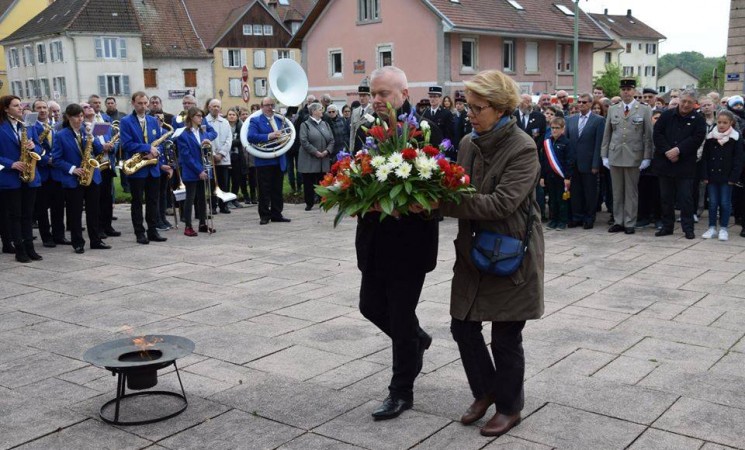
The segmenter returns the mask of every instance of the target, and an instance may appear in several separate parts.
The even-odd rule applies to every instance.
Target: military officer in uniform
[[[364,118],[365,114],[373,114],[373,109],[370,103],[370,86],[364,81],[358,88],[358,93],[360,104],[361,105],[353,110],[350,120],[351,125],[350,130],[350,142],[349,149],[355,149],[355,138],[357,135],[358,128],[366,122]]]
[[[601,151],[603,165],[610,169],[613,195],[613,215],[616,221],[607,231],[614,233],[623,231],[627,234],[633,234],[637,218],[638,198],[638,185],[641,170],[647,169],[650,165],[653,154],[653,129],[651,119],[651,108],[634,99],[636,84],[635,79],[622,79],[620,84],[621,90],[621,102],[611,106],[606,119]]]
[[[430,102],[430,107],[425,109],[423,114],[423,118],[437,125],[437,126],[442,132],[444,138],[453,141],[453,117],[450,110],[441,107],[442,95],[443,90],[441,86],[430,86],[429,89],[428,94]]]

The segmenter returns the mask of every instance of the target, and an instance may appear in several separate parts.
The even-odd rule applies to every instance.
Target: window
[[[273,26],[271,25],[263,25],[263,34],[267,36],[272,36],[273,34]]]
[[[30,97],[36,98],[41,97],[41,86],[39,80],[29,80],[29,83],[31,88],[31,92],[29,96]]]
[[[62,42],[60,41],[54,41],[49,44],[50,50],[50,54],[51,62],[63,61],[63,57]]]
[[[623,72],[622,72],[624,77],[630,77],[634,75],[634,67],[632,66],[624,66],[623,68]]]
[[[656,76],[656,66],[645,66],[644,71],[644,75],[647,77],[652,77]]]
[[[46,62],[46,48],[45,44],[41,43],[37,44],[36,45],[36,50],[37,60],[38,64],[45,64]]]
[[[533,42],[530,41],[526,42],[525,61],[525,73],[535,73],[539,72],[539,65],[538,50],[539,46],[538,42]]]
[[[184,87],[197,87],[197,69],[183,69],[184,79]]]
[[[11,82],[12,90],[13,95],[20,97],[24,97],[23,84],[21,81],[15,81]]]
[[[524,7],[515,0],[507,0],[508,3],[516,9],[519,10],[524,10]]]
[[[263,34],[263,29],[262,25],[254,24],[253,27],[253,34],[259,36]]]
[[[253,51],[253,64],[254,68],[261,69],[266,68],[266,51],[263,49],[258,49]]]
[[[656,54],[657,52],[657,44],[653,43],[651,44],[646,44],[646,54]]]
[[[626,46],[626,53],[631,53],[632,51],[632,45],[631,43],[627,43]]]
[[[280,60],[278,59],[294,59],[294,52],[289,50],[275,50],[273,51],[274,61]]]
[[[144,88],[157,88],[157,69],[147,68],[149,69],[144,69]]]
[[[25,97],[30,98],[32,94],[33,89],[32,84],[32,80],[26,80],[25,83]]]
[[[393,65],[392,52],[392,45],[383,45],[378,47],[377,51],[378,55],[377,62],[378,67],[391,66]]]
[[[242,97],[242,80],[239,78],[229,78],[229,96],[234,97]]]
[[[301,22],[297,21],[293,21],[291,24],[291,33],[294,35],[299,29],[301,25]]]
[[[222,51],[223,53],[223,66],[227,68],[241,68],[245,63],[245,51],[238,49],[227,49]]]
[[[379,0],[358,0],[358,22],[366,22],[375,21],[379,20],[380,14],[380,9]]]
[[[638,46],[638,50],[642,50],[642,43],[639,43]]]
[[[129,76],[125,75],[98,75],[99,93],[102,96],[126,96],[130,95],[129,80]]]
[[[341,77],[343,73],[342,60],[342,54],[341,50],[334,50],[329,52],[329,73],[331,77]]]
[[[95,54],[97,58],[112,59],[126,59],[127,55],[127,51],[126,40],[123,38],[101,37],[95,39]]]
[[[659,93],[661,94],[666,92],[666,86],[663,85],[658,87]]]
[[[607,65],[612,63],[612,53],[610,52],[605,52],[605,55],[604,64]]]
[[[50,98],[51,96],[49,80],[47,78],[43,78],[39,80],[41,87],[41,95],[45,98]]]
[[[462,40],[461,47],[461,71],[476,71],[476,40],[467,38]]]
[[[570,9],[564,5],[560,4],[554,4],[554,6],[562,12],[565,16],[569,16],[572,17],[574,16],[574,12]]]
[[[17,48],[11,48],[9,52],[9,67],[12,68],[16,68],[20,66],[19,53]]]
[[[252,29],[252,25],[250,24],[244,24],[242,28],[244,30],[242,31],[243,35],[249,36],[253,34]]]
[[[59,96],[66,97],[67,94],[66,89],[66,81],[64,77],[54,77],[53,80],[53,86],[55,97]]]
[[[514,40],[503,40],[503,70],[507,72],[514,72]]]
[[[567,73],[572,72],[572,66],[571,62],[573,53],[573,44],[557,44],[557,72],[562,73]]]
[[[266,78],[254,78],[254,94],[258,97],[265,97],[267,94],[267,82]]]
[[[24,49],[23,56],[24,66],[33,66],[34,64],[34,53],[32,47],[29,45],[25,46],[24,45]]]

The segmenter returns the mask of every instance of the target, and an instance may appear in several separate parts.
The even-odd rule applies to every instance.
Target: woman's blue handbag
[[[530,204],[527,222],[527,230],[524,241],[491,231],[481,230],[476,233],[473,239],[471,254],[472,262],[481,272],[499,276],[508,276],[517,271],[521,264],[527,251],[532,228],[532,201]]]

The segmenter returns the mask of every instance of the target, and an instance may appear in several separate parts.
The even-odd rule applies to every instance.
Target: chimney
[[[632,17],[632,11],[633,10],[629,9],[627,11],[627,17],[630,18]]]
[[[604,9],[604,15],[606,15],[607,17],[608,13],[608,9],[606,9],[608,8]]]

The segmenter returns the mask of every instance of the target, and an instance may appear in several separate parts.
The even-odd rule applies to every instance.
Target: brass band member
[[[24,128],[22,121],[22,110],[20,98],[11,95],[0,97],[0,202],[4,211],[3,223],[5,221],[3,251],[8,252],[14,249],[17,261],[24,263],[43,258],[35,252],[33,243],[32,222],[36,192],[41,183],[38,170],[28,171],[27,163],[22,161],[21,144],[27,152],[41,153],[41,149],[35,144],[37,137],[34,127]],[[25,183],[20,176],[25,173],[34,179]],[[14,243],[11,247],[10,240]]]
[[[147,244],[151,241],[162,242],[168,239],[159,235],[156,230],[160,172],[160,163],[145,166],[128,177],[132,195],[131,206],[131,217],[138,244]],[[148,95],[138,90],[132,96],[133,113],[122,119],[120,123],[120,140],[126,158],[132,158],[136,154],[140,154],[144,160],[161,158],[161,152],[159,148],[150,144],[161,136],[161,128],[156,118],[145,115],[148,104]],[[143,224],[142,203],[143,193],[145,197],[146,207],[145,219],[147,223],[147,235]]]
[[[177,115],[172,117],[171,125],[173,128],[175,130],[185,125],[185,120],[188,110],[193,107],[197,105],[195,96],[189,95],[185,95],[182,99],[182,104],[183,110]]]
[[[37,166],[41,180],[41,186],[37,191],[34,214],[38,224],[39,234],[44,247],[54,248],[57,244],[70,246],[71,242],[65,238],[64,210],[64,192],[60,183],[58,171],[53,167],[51,155],[54,138],[56,132],[50,121],[48,103],[42,100],[36,100],[31,107],[38,115],[37,122],[34,127],[39,138],[39,144],[42,149],[42,156]]]
[[[203,122],[204,112],[196,107],[191,107],[187,112],[184,122],[184,128],[176,133],[176,141],[179,151],[179,161],[182,179],[186,187],[186,198],[183,210],[185,225],[184,235],[191,237],[199,235],[192,227],[192,219],[193,206],[196,202],[197,215],[199,222],[199,232],[215,232],[209,229],[206,223],[206,212],[205,183],[208,183],[209,175],[205,169],[202,159],[202,145],[212,145],[210,141],[216,138],[217,134],[211,126]]]
[[[55,137],[52,153],[54,164],[58,168],[65,195],[67,219],[74,251],[78,254],[84,253],[85,242],[82,232],[82,218],[83,202],[85,202],[86,224],[91,249],[110,249],[111,247],[102,242],[99,235],[99,204],[101,177],[100,172],[97,167],[89,162],[98,154],[102,152],[102,146],[92,135],[89,128],[84,127],[84,109],[78,104],[69,104],[65,110],[62,128]],[[84,185],[85,178],[92,178],[89,185]]]

